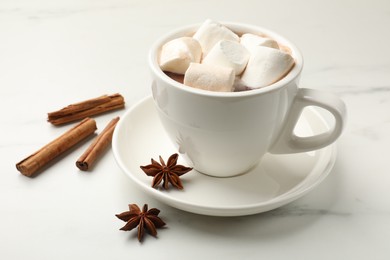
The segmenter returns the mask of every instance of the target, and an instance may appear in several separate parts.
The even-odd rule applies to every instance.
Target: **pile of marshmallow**
[[[163,71],[184,75],[184,85],[205,90],[224,92],[238,91],[246,89],[254,89],[264,87],[276,82],[287,74],[294,64],[294,60],[289,53],[280,50],[277,42],[272,39],[249,33],[245,33],[240,37],[235,33],[226,27],[209,19],[208,18],[199,28],[192,37],[182,37],[174,39],[164,44],[161,50],[159,58],[159,65]]]

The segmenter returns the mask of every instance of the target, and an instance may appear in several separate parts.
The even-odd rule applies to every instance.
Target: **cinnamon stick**
[[[92,134],[97,129],[95,120],[90,118],[86,118],[75,126],[66,132],[31,155],[16,164],[16,168],[24,175],[30,177],[34,175],[38,170],[49,162],[53,159],[61,154],[76,144],[83,139]]]
[[[72,104],[60,110],[48,113],[48,121],[54,125],[59,125],[78,120],[83,119],[90,116],[100,114],[109,111],[117,109],[124,108],[125,103],[123,96],[117,93],[112,95],[105,95],[95,98],[83,101],[78,103]]]
[[[117,118],[112,119],[100,134],[95,138],[93,142],[81,156],[76,162],[76,165],[80,170],[85,171],[89,170],[92,166],[96,160],[104,151],[109,145],[110,144],[112,140],[112,136],[116,125],[119,120],[119,117],[115,117]]]

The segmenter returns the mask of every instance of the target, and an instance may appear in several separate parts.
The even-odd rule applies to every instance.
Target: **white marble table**
[[[0,5],[0,105],[1,117],[0,154],[1,158],[0,185],[0,259],[118,259],[122,258],[185,259],[357,259],[390,259],[390,172],[389,168],[390,122],[390,1],[249,1],[127,1],[123,0],[103,1],[26,1],[1,0]],[[337,144],[338,151],[336,164],[327,179],[307,195],[288,205],[266,213],[242,217],[226,218],[202,216],[181,211],[166,205],[144,194],[117,166],[110,149],[91,173],[80,172],[73,163],[89,144],[84,142],[34,178],[27,178],[15,170],[14,164],[63,132],[65,128],[51,126],[46,121],[46,113],[73,102],[101,95],[119,92],[125,96],[128,110],[135,102],[150,94],[150,78],[146,61],[147,50],[155,38],[180,25],[201,22],[207,18],[252,23],[275,30],[293,41],[299,46],[305,57],[305,66],[300,86],[325,90],[337,94],[346,102],[349,114],[347,128]],[[141,245],[132,233],[118,231],[122,224],[114,215],[125,210],[128,203],[148,204],[161,209],[161,215],[168,225],[167,229],[160,230],[157,239],[149,236]],[[95,118],[101,128],[112,117],[124,114],[123,110]]]

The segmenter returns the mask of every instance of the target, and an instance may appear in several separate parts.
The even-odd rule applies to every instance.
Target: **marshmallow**
[[[268,47],[272,48],[279,49],[279,47],[278,43],[274,40],[269,38],[262,37],[254,34],[246,33],[240,37],[240,43],[244,46],[251,52],[253,52],[256,47],[254,46],[261,46]]]
[[[264,87],[273,83],[277,81],[283,77],[291,69],[294,64],[294,60],[289,54],[279,50],[267,47],[257,46],[251,56],[249,60],[246,68],[241,78],[245,85],[251,88],[257,88]]]
[[[220,24],[209,19],[207,19],[198,29],[193,36],[194,39],[198,40],[202,48],[203,52],[203,58],[205,58],[209,52],[218,41],[223,40],[228,40],[232,41],[239,42],[239,37],[233,32],[226,27]]]
[[[188,67],[191,62],[200,62],[202,54],[202,50],[199,42],[191,37],[182,37],[170,41],[164,44],[161,50],[159,61],[160,68],[164,71],[171,72],[179,74],[184,74]]]
[[[223,92],[228,92],[233,91],[233,86],[235,78],[235,74],[233,69],[218,66],[203,64],[195,63],[191,63],[185,74],[184,79],[184,85],[205,90]]]
[[[249,59],[250,55],[249,51],[242,45],[240,43],[226,40],[222,40],[217,43],[213,47],[208,54],[206,58],[203,59],[202,63],[205,64],[215,65],[225,67],[231,68],[235,71],[235,75],[238,75],[242,73]]]
[[[249,88],[244,84],[239,76],[236,76],[235,79],[233,86],[234,92],[238,92],[248,90],[250,90],[250,88]]]

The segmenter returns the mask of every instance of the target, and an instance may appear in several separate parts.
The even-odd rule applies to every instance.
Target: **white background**
[[[246,0],[136,1],[114,0],[54,1],[0,0],[0,159],[0,259],[131,259],[135,258],[174,259],[326,259],[390,259],[390,221],[390,47],[390,2],[386,0],[358,1],[314,1],[304,0],[254,1]],[[105,94],[120,92],[126,99],[126,109],[95,118],[100,130],[116,115],[121,115],[136,102],[150,94],[150,78],[146,58],[148,49],[155,39],[170,30],[182,25],[203,22],[207,17],[215,20],[250,23],[274,30],[294,42],[301,50],[305,58],[305,66],[301,80],[301,86],[329,91],[338,95],[346,102],[348,109],[348,126],[337,144],[338,152],[336,165],[326,180],[317,188],[304,197],[284,207],[270,212],[246,217],[224,218],[202,216],[184,212],[165,205],[146,195],[120,171],[110,149],[90,173],[79,172],[74,163],[90,142],[84,142],[52,164],[35,178],[27,178],[16,171],[15,164],[65,131],[70,126],[54,127],[46,122],[46,113],[75,102]],[[126,210],[128,203],[148,204],[161,209],[161,217],[168,223],[167,228],[160,230],[157,239],[147,236],[142,244],[137,242],[135,232],[119,232],[124,223],[113,215]]]

